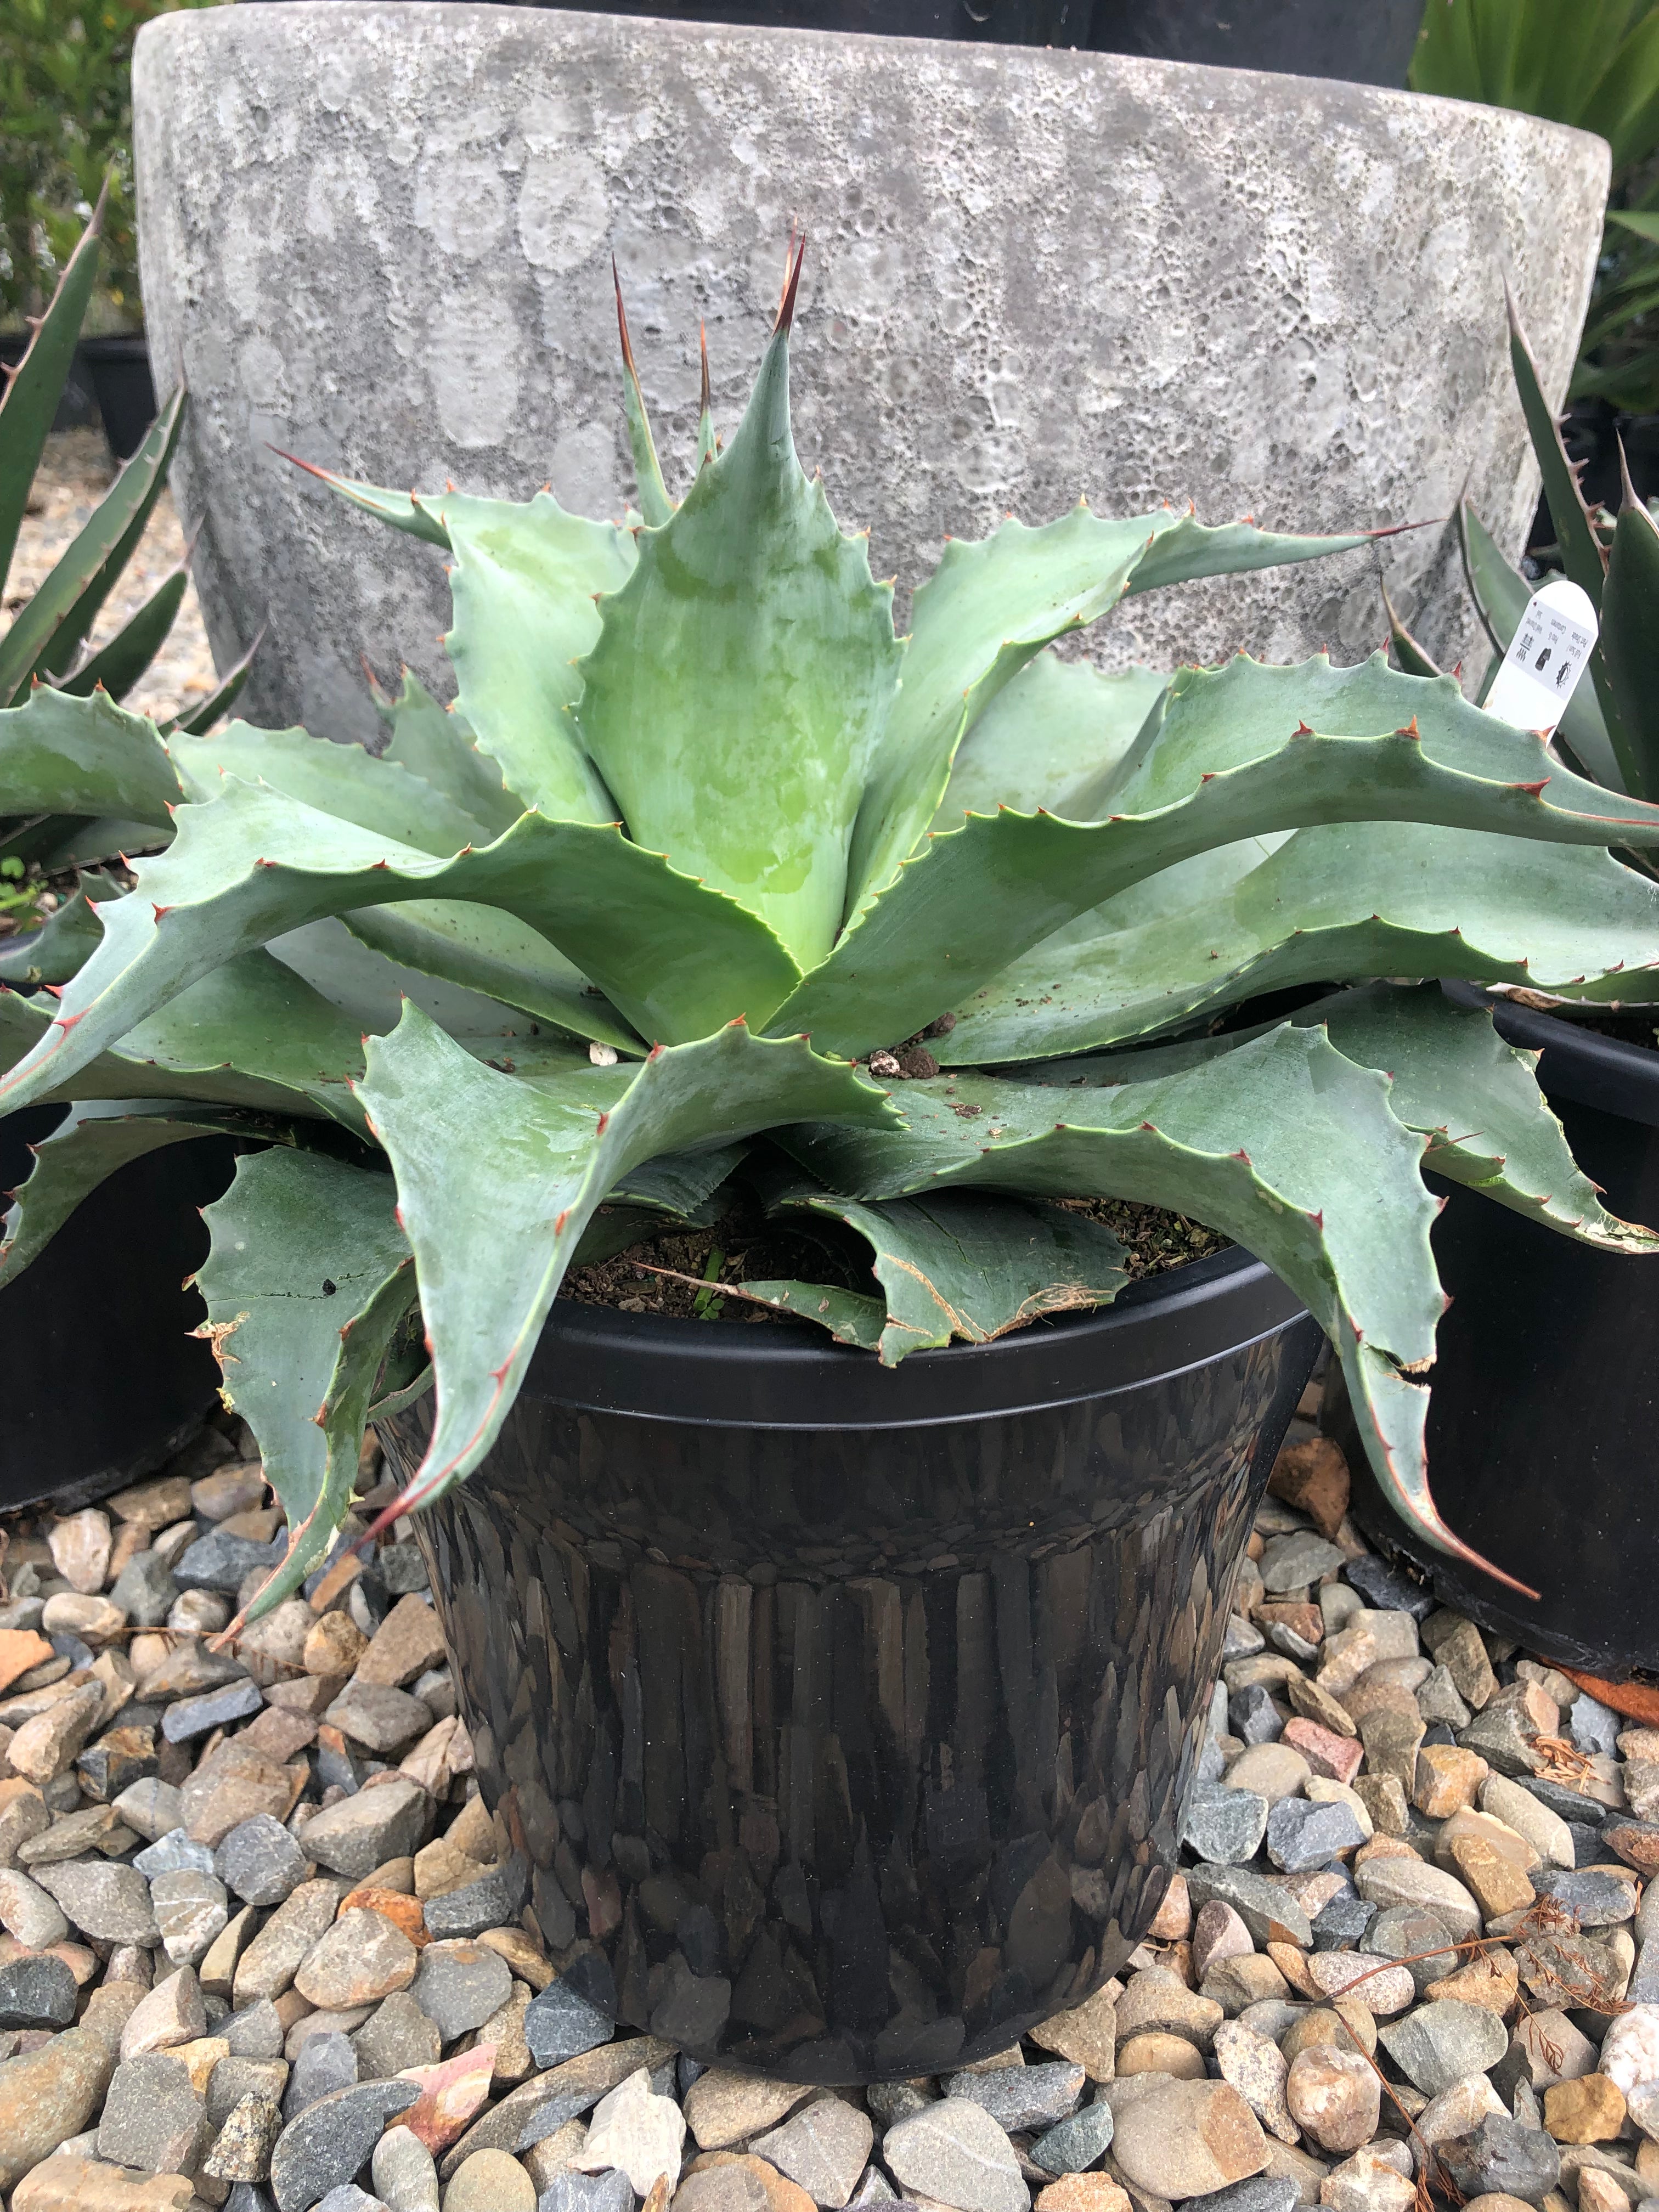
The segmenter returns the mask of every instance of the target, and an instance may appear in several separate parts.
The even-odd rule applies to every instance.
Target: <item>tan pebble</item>
[[[1453,1842],[1448,1854],[1459,1877],[1474,1896],[1486,1920],[1529,1906],[1536,1896],[1531,1883],[1510,1858],[1482,1837],[1465,1835]]]
[[[343,1675],[351,1674],[369,1641],[346,1613],[339,1612],[323,1614],[306,1638],[301,1661],[307,1674],[321,1676]]]
[[[1341,1448],[1331,1438],[1317,1436],[1283,1448],[1275,1462],[1267,1485],[1271,1492],[1310,1518],[1327,1540],[1334,1540],[1347,1510],[1351,1487],[1350,1470]]]
[[[1583,2166],[1578,2173],[1578,2212],[1629,2212],[1633,2196],[1613,2176],[1592,2166]]]
[[[486,2149],[471,2153],[457,2169],[443,2193],[443,2212],[535,2212],[537,2191],[520,2161],[503,2150]]]
[[[457,1848],[447,1835],[439,1838],[414,1855],[413,1875],[416,1897],[422,1902],[442,1896],[479,1879],[480,1865]]]
[[[1381,2090],[1376,2071],[1363,2055],[1332,2046],[1305,2049],[1289,2068],[1285,2094],[1292,2118],[1326,2152],[1351,2154],[1370,2141],[1379,2124]]]
[[[1413,1802],[1426,1818],[1443,1820],[1474,1806],[1480,1785],[1492,1772],[1488,1763],[1474,1753],[1453,1744],[1423,1745],[1418,1751]]]
[[[106,1581],[113,1537],[108,1516],[95,1508],[88,1508],[56,1522],[46,1534],[53,1565],[75,1591],[88,1595],[100,1592]]]
[[[1036,2212],[1131,2212],[1131,2199],[1121,2185],[1104,2172],[1071,2173],[1042,2189],[1036,2199]]]
[[[60,2152],[42,2162],[18,2185],[10,2200],[15,2212],[177,2212],[197,2203],[191,2179],[181,2175],[147,2175],[97,2160]]]
[[[702,2153],[690,2162],[676,2193],[675,2203],[680,2212],[725,2212],[727,2203],[743,2201],[731,2198],[709,2178],[720,2168],[740,2168],[761,2185],[769,2212],[814,2212],[813,2201],[805,2190],[759,2157],[721,2150]]]
[[[1158,1909],[1147,1928],[1147,1936],[1164,1941],[1182,1940],[1192,1935],[1194,1923],[1190,1896],[1185,1875],[1178,1871],[1172,1875]]]
[[[1453,1973],[1429,1984],[1425,1994],[1429,2001],[1449,2000],[1477,2005],[1505,2018],[1515,2007],[1518,1996],[1518,1974],[1515,1958],[1507,1949],[1495,1946],[1474,1956]]]
[[[1040,2048],[1083,2067],[1091,2081],[1103,2083],[1115,2078],[1116,2037],[1116,2001],[1122,1985],[1114,1978],[1083,2004],[1048,2018],[1031,2031],[1031,2039]]]
[[[474,1861],[485,1866],[497,1863],[502,1848],[495,1820],[481,1796],[469,1800],[450,1825],[444,1839]]]
[[[1115,2056],[1115,2075],[1120,2080],[1142,2074],[1166,2075],[1180,2080],[1205,2080],[1207,2071],[1204,2057],[1194,2044],[1177,2034],[1152,2030],[1130,2037],[1118,2046]]]
[[[504,1958],[514,1974],[537,1993],[547,1988],[554,1976],[555,1968],[533,1940],[520,1929],[503,1928],[483,1931],[477,1941]]]
[[[1618,2084],[1601,2073],[1590,2073],[1547,2087],[1544,2098],[1544,2127],[1559,2143],[1585,2144],[1612,2141],[1619,2136],[1626,2117],[1626,2100]]]
[[[371,1881],[349,1893],[341,1902],[340,1916],[356,1909],[374,1912],[397,1927],[417,1948],[423,1947],[428,1940],[421,1902],[410,1894],[383,1887]]]
[[[1291,1989],[1302,1995],[1316,2000],[1323,1994],[1312,1978],[1306,1954],[1296,1943],[1271,1942],[1265,1948],[1267,1955],[1279,1969]]]

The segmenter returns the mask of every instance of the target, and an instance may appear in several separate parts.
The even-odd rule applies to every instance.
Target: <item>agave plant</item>
[[[260,1607],[289,1590],[325,1551],[350,1494],[365,1419],[435,1388],[431,1449],[396,1510],[435,1497],[489,1451],[568,1267],[675,1222],[709,1222],[745,1172],[779,1217],[848,1224],[872,1255],[869,1292],[805,1280],[748,1282],[744,1292],[893,1363],[917,1347],[986,1339],[1046,1310],[1108,1301],[1124,1280],[1121,1249],[1099,1223],[1054,1202],[1095,1193],[1182,1210],[1256,1252],[1296,1288],[1334,1340],[1380,1480],[1437,1543],[1456,1550],[1426,1487],[1422,1384],[1441,1310],[1424,1166],[1612,1251],[1650,1251],[1657,1240],[1604,1212],[1519,1056],[1436,988],[1374,977],[1541,981],[1600,991],[1659,957],[1659,892],[1607,848],[1659,845],[1659,810],[1588,782],[1440,680],[1328,661],[1104,673],[1048,649],[1127,597],[1170,582],[1352,550],[1363,539],[1290,538],[1170,511],[1110,521],[1089,510],[947,545],[896,638],[890,596],[794,455],[787,366],[798,261],[743,421],[722,451],[705,411],[690,490],[670,498],[623,332],[640,509],[618,525],[568,514],[545,492],[524,505],[328,481],[353,503],[445,549],[453,562],[454,710],[406,681],[381,755],[287,731],[162,735],[106,698],[43,691],[0,719],[0,786],[12,811],[127,817],[173,833],[131,891],[59,917],[40,948],[61,988],[0,995],[0,1104],[72,1101],[10,1215],[3,1270],[15,1275],[89,1187],[134,1153],[217,1129],[246,1140],[200,1278],[228,1401],[251,1421],[293,1534]],[[1283,985],[1358,981],[1279,1022],[1218,1029],[1224,1010]]]
[[[1624,495],[1616,518],[1588,505],[1548,403],[1513,297],[1509,301],[1510,358],[1518,395],[1540,472],[1563,574],[1586,592],[1596,611],[1601,633],[1589,660],[1590,682],[1579,684],[1555,734],[1555,748],[1570,766],[1616,793],[1659,800],[1659,526],[1634,490],[1620,451]],[[1504,558],[1467,497],[1460,503],[1459,521],[1465,573],[1471,595],[1496,649],[1477,696],[1485,700],[1535,587]],[[1401,665],[1419,674],[1437,675],[1436,665],[1389,607],[1391,635]],[[1623,996],[1641,1004],[1659,996],[1659,990],[1633,978]],[[1598,989],[1589,995],[1599,1002],[1609,994]]]
[[[121,699],[138,683],[167,638],[189,580],[183,561],[112,635],[93,650],[87,641],[149,521],[179,434],[185,402],[182,388],[175,392],[81,532],[0,640],[0,708],[15,708],[40,684],[71,696]],[[30,490],[64,386],[99,268],[105,207],[101,198],[0,400],[0,590],[9,573]],[[126,820],[91,821],[72,809],[49,811],[31,805],[27,791],[0,788],[0,866],[37,863],[50,874],[166,840],[156,825]],[[246,672],[245,659],[203,703],[176,725],[189,731],[206,730],[234,699]],[[0,959],[0,977],[21,972],[14,957]]]

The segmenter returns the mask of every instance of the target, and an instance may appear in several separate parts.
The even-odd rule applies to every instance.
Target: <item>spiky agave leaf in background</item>
[[[1048,650],[1129,595],[1167,583],[1353,550],[1364,538],[1290,538],[1164,510],[1115,521],[1089,510],[948,545],[896,639],[890,599],[793,448],[787,368],[798,259],[745,416],[722,451],[705,416],[689,490],[671,498],[629,358],[624,385],[643,514],[619,525],[573,516],[545,493],[523,505],[325,479],[356,506],[447,550],[453,564],[454,709],[406,684],[384,754],[235,724],[210,738],[161,733],[107,700],[43,693],[0,718],[0,787],[10,811],[137,820],[173,839],[126,896],[94,900],[41,951],[60,988],[0,993],[0,1103],[77,1103],[19,1198],[9,1252],[25,1255],[104,1168],[206,1118],[247,1139],[201,1279],[230,1400],[250,1418],[294,1534],[261,1607],[308,1571],[345,1510],[364,1417],[433,1383],[433,1440],[404,1505],[436,1495],[489,1451],[567,1268],[671,1224],[716,1219],[736,1175],[781,1219],[834,1219],[870,1247],[871,1290],[771,1279],[744,1288],[894,1362],[920,1345],[986,1338],[1047,1310],[1109,1301],[1123,1278],[1116,1241],[1054,1200],[1118,1196],[1193,1213],[1269,1261],[1330,1332],[1381,1481],[1440,1546],[1462,1548],[1434,1514],[1424,1460],[1425,1371],[1441,1310],[1424,1164],[1608,1249],[1648,1253],[1659,1241],[1604,1212],[1518,1055],[1432,979],[1542,974],[1595,989],[1659,963],[1659,890],[1607,849],[1659,847],[1659,809],[1588,782],[1438,679],[1328,661],[1103,675]],[[1212,1036],[1218,1010],[1266,988],[1311,981],[1338,994],[1309,1015]]]
[[[20,706],[38,684],[82,698],[100,690],[118,702],[137,685],[167,639],[189,580],[182,562],[114,634],[93,649],[87,641],[151,520],[180,432],[185,400],[182,388],[174,393],[82,528],[0,639],[0,708]],[[0,592],[10,570],[30,491],[69,372],[99,269],[105,202],[101,198],[20,362],[10,370],[0,405]],[[0,857],[42,864],[49,872],[114,857],[133,841],[131,823],[115,820],[94,827],[78,816],[55,817],[15,805],[0,786]],[[179,724],[194,731],[210,727],[240,692],[251,653]]]

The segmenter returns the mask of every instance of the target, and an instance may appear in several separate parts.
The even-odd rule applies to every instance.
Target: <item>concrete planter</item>
[[[193,403],[176,471],[215,651],[224,662],[269,623],[246,700],[252,718],[360,735],[375,727],[358,659],[437,677],[448,600],[438,555],[347,514],[268,445],[382,483],[526,496],[546,479],[569,504],[616,514],[632,487],[621,426],[608,255],[620,260],[660,445],[683,458],[695,428],[697,322],[708,322],[719,420],[732,422],[760,352],[793,218],[811,233],[799,351],[797,434],[847,527],[872,525],[876,571],[919,580],[945,533],[979,535],[1007,509],[1041,522],[1085,494],[1104,512],[1193,499],[1203,518],[1334,530],[1446,515],[1464,481],[1506,550],[1519,550],[1538,483],[1505,362],[1500,280],[1510,271],[1552,390],[1564,389],[1599,241],[1608,158],[1601,141],[1513,114],[1356,86],[1067,52],[712,27],[529,9],[302,0],[164,15],[139,36],[134,82],[144,289],[158,386],[185,375]],[[1111,660],[1213,659],[1241,641],[1281,659],[1324,647],[1352,659],[1382,634],[1373,562],[1346,562],[1156,594],[1124,609],[1101,646]],[[1389,579],[1447,661],[1481,650],[1443,530],[1388,544]]]

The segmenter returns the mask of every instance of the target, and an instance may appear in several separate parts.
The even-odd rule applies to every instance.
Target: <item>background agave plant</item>
[[[349,1498],[364,1419],[435,1384],[432,1447],[403,1504],[434,1496],[489,1450],[567,1267],[667,1223],[710,1220],[737,1173],[782,1218],[836,1218],[868,1243],[876,1289],[764,1280],[744,1290],[887,1360],[1115,1294],[1123,1255],[1101,1225],[1049,1201],[1099,1193],[1188,1211],[1256,1252],[1292,1284],[1333,1337],[1380,1480],[1449,1548],[1426,1488],[1421,1385],[1440,1311],[1424,1164],[1577,1237],[1632,1253],[1659,1242],[1603,1212],[1519,1056],[1434,988],[1364,981],[1277,1022],[1212,1034],[1224,1009],[1282,986],[1402,975],[1539,982],[1613,996],[1659,960],[1659,890],[1607,848],[1659,845],[1659,810],[1589,782],[1437,681],[1368,663],[1101,672],[1045,650],[1132,592],[1358,546],[1160,513],[1112,522],[1089,511],[948,546],[896,640],[890,598],[794,456],[787,393],[793,279],[744,421],[722,453],[705,415],[691,489],[676,506],[662,477],[631,363],[624,383],[642,510],[617,525],[568,515],[545,493],[525,505],[330,482],[356,505],[447,549],[453,563],[454,712],[405,683],[380,757],[293,732],[162,735],[106,698],[43,690],[0,718],[0,786],[8,811],[134,819],[173,836],[127,896],[75,903],[38,940],[38,990],[0,994],[0,1105],[74,1101],[18,1198],[0,1271],[15,1275],[88,1188],[134,1153],[217,1128],[249,1139],[200,1277],[230,1401],[251,1420],[294,1535],[261,1606],[293,1587],[325,1550]]]
[[[1659,526],[1623,469],[1623,498],[1616,518],[1588,505],[1545,394],[1513,300],[1510,304],[1511,362],[1565,573],[1587,593],[1597,612],[1601,632],[1589,664],[1590,683],[1581,683],[1556,732],[1556,748],[1572,766],[1613,792],[1659,800]],[[1458,512],[1466,579],[1496,649],[1479,695],[1484,700],[1535,587],[1504,559],[1467,498]],[[1403,667],[1433,676],[1438,669],[1389,610],[1395,648]],[[1651,860],[1632,853],[1635,865],[1651,868]]]
[[[182,388],[173,396],[93,515],[0,641],[0,707],[15,707],[40,684],[70,696],[121,699],[137,684],[167,639],[189,582],[187,568],[181,562],[115,634],[94,650],[87,643],[98,618],[146,529],[164,484],[186,404]],[[64,386],[99,270],[105,203],[100,199],[0,401],[0,591],[10,569],[30,491]],[[35,863],[47,874],[107,859],[123,851],[165,841],[167,828],[124,819],[92,821],[72,809],[51,811],[31,805],[27,790],[0,784],[0,867]],[[246,673],[246,659],[178,726],[191,732],[208,729],[233,701]],[[0,978],[11,976],[14,964],[0,955]]]

